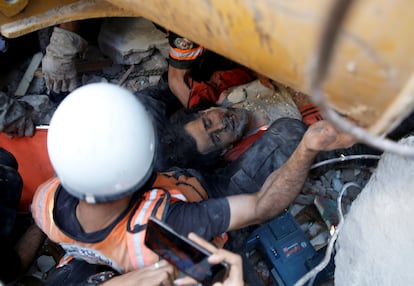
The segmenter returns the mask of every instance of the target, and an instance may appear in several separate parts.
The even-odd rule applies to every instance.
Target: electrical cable
[[[326,165],[330,164],[343,162],[357,160],[357,159],[366,160],[374,160],[378,161],[379,160],[381,156],[380,155],[366,154],[360,154],[356,155],[353,155],[341,156],[337,158],[328,159],[314,164],[310,167],[310,171]]]
[[[317,274],[325,268],[328,264],[330,260],[334,244],[343,225],[344,218],[342,210],[342,197],[345,192],[350,186],[354,186],[362,189],[360,185],[354,182],[348,182],[343,186],[337,199],[337,209],[339,217],[339,222],[335,229],[335,230],[330,239],[328,245],[325,255],[322,261],[298,280],[293,286],[301,286],[305,284],[310,279],[309,286],[313,285],[313,282]]]
[[[414,157],[414,148],[399,144],[391,140],[370,134],[367,130],[356,125],[329,107],[321,87],[326,77],[333,55],[335,43],[338,37],[340,27],[350,9],[354,0],[338,0],[333,2],[332,10],[329,14],[321,36],[320,45],[317,51],[315,59],[312,65],[312,70],[310,74],[310,95],[313,101],[319,108],[324,118],[330,121],[341,130],[352,135],[360,141],[377,148],[383,150],[403,156]]]

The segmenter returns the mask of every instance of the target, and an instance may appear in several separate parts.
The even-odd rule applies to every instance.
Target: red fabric
[[[202,103],[207,103],[205,102],[211,103],[212,106],[218,99],[219,95],[216,88],[213,86],[208,85],[206,82],[202,82],[192,81],[191,79],[191,91],[187,108],[191,109],[201,104]]]
[[[23,180],[23,188],[22,195],[19,206],[19,211],[24,212],[29,212],[29,208],[34,194],[38,186],[54,175],[54,171],[50,162],[47,150],[47,130],[37,129],[32,137],[11,138],[4,133],[0,133],[0,145],[14,155],[18,163],[18,170]]]
[[[227,161],[233,161],[239,158],[256,140],[262,136],[267,129],[264,128],[259,130],[256,133],[242,139],[224,154],[224,159]]]
[[[313,124],[318,121],[323,120],[323,118],[319,111],[319,110],[317,106],[313,104],[310,104],[303,107],[299,110],[302,116],[303,120],[303,122],[309,126]]]
[[[206,102],[214,104],[218,100],[221,93],[225,90],[231,87],[244,84],[254,80],[254,76],[250,73],[244,68],[237,68],[232,70],[220,71],[214,72],[209,81],[203,82],[198,82],[191,79],[189,81],[191,91],[188,105],[188,109],[191,109],[201,103]]]

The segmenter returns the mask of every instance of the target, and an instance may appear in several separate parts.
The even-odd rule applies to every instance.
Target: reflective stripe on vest
[[[50,179],[38,187],[33,198],[31,208],[32,215],[40,229],[44,230],[45,234],[49,236],[47,230],[46,226],[50,225],[50,220],[53,216],[53,208],[47,202],[49,201],[48,197],[54,197],[55,192],[50,190],[56,190],[60,183],[57,177],[55,177]]]
[[[34,197],[32,208],[34,210],[33,215],[34,219],[38,225],[47,236],[51,240],[60,244],[65,251],[65,258],[72,256],[76,258],[82,259],[90,263],[107,265],[120,272],[130,271],[134,269],[129,258],[129,251],[126,243],[127,237],[126,229],[128,218],[132,215],[133,209],[127,214],[113,227],[108,235],[101,241],[89,243],[76,240],[68,236],[58,228],[53,219],[53,210],[55,203],[55,194],[60,184],[59,179],[55,178],[39,187]]]
[[[177,201],[199,201],[206,197],[204,190],[195,184],[190,177],[178,177],[185,180],[176,180],[173,176],[159,174],[156,182],[163,185],[145,192],[135,205],[125,217],[121,219],[118,223],[103,240],[95,243],[90,243],[77,241],[68,236],[58,228],[53,219],[53,211],[55,200],[55,194],[60,183],[58,179],[54,178],[41,185],[38,189],[34,197],[32,208],[35,221],[42,230],[51,240],[60,244],[68,253],[74,257],[84,259],[92,263],[104,264],[109,266],[122,273],[131,271],[154,263],[159,260],[158,256],[145,246],[146,225],[149,217],[152,215],[161,220],[165,220],[169,205]],[[169,188],[162,187],[167,185]]]
[[[170,204],[178,200],[187,201],[184,195],[177,189],[169,189],[168,191],[165,189],[156,188],[144,194],[144,199],[145,203],[139,205],[139,206],[131,218],[128,224],[128,236],[127,234],[129,249],[134,249],[134,255],[131,251],[131,259],[135,268],[141,268],[147,265],[150,265],[159,260],[158,255],[145,246],[146,225],[150,216],[154,216],[161,220],[164,220]]]
[[[60,184],[58,178],[53,178],[40,186],[35,194],[32,207],[33,211],[33,216],[36,222],[49,239],[60,244],[65,250],[67,254],[66,259],[70,256],[83,259],[91,263],[95,263],[107,265],[120,272],[128,272],[146,265],[154,263],[159,260],[157,255],[147,248],[144,243],[146,224],[149,216],[154,215],[160,219],[164,219],[169,204],[175,201],[182,200],[186,201],[185,197],[179,190],[175,189],[167,191],[163,189],[153,189],[144,193],[141,199],[136,202],[137,206],[132,208],[128,214],[118,222],[118,223],[111,231],[108,236],[101,241],[94,243],[81,242],[73,239],[65,234],[58,228],[53,219],[53,211],[55,200],[55,193]]]
[[[167,202],[169,199],[167,194],[164,190],[158,189],[152,189],[151,191],[144,194],[144,203],[141,204],[131,218],[128,224],[128,231],[127,240],[129,249],[134,249],[134,252],[130,252],[131,258],[134,268],[141,268],[159,260],[157,255],[145,246],[144,239],[145,241],[146,227],[148,219],[151,215],[155,215],[157,218],[162,219]]]
[[[192,49],[186,50],[170,47],[169,54],[169,55],[172,59],[179,60],[194,60],[196,59],[204,53],[204,48],[200,46],[199,46]]]

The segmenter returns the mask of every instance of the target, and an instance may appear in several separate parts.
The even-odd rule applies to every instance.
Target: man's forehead
[[[201,112],[205,112],[218,111],[225,111],[226,109],[227,108],[219,107],[211,107]]]
[[[202,112],[202,113],[217,112],[226,112],[231,111],[240,110],[240,108],[236,108],[222,107],[211,107],[203,111]]]

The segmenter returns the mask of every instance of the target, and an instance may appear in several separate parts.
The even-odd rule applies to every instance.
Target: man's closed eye
[[[212,141],[215,146],[219,146],[222,142],[221,138],[220,137],[219,133],[214,132],[214,133],[211,134],[210,137]]]
[[[211,120],[203,116],[202,119],[203,125],[206,131],[207,130],[210,128],[211,128],[212,122],[211,124]]]

